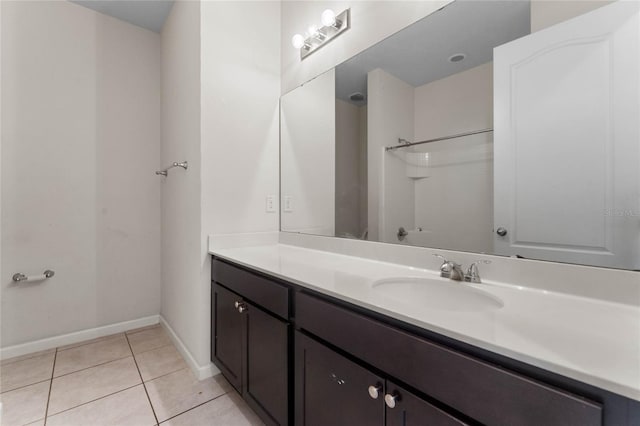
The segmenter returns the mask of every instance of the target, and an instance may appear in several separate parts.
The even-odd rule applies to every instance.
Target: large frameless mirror
[[[640,269],[639,41],[638,2],[575,2],[560,13],[547,9],[557,2],[535,1],[457,1],[439,10],[281,97],[281,230],[392,243],[636,270]]]

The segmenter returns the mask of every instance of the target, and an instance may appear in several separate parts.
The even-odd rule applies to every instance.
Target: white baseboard
[[[200,366],[187,348],[164,318],[160,315],[159,317],[161,325],[164,327],[173,343],[183,357],[190,368],[199,380],[202,380],[215,375],[220,374],[220,370],[216,366],[211,363],[205,366]]]
[[[160,319],[159,315],[154,315],[137,319],[84,330],[29,342],[0,349],[0,359],[5,359],[62,346],[109,335],[123,332],[137,328],[159,323]]]

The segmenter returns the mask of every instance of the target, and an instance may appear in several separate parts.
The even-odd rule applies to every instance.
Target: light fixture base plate
[[[350,20],[350,9],[347,9],[336,16],[336,24],[333,26],[323,26],[318,31],[325,35],[325,38],[321,40],[312,36],[308,37],[305,41],[305,46],[308,45],[308,49],[304,47],[300,48],[300,58],[301,60],[307,57],[350,28],[351,21]]]

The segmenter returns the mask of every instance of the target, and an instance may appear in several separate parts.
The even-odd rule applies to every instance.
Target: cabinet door
[[[427,424],[431,426],[455,426],[466,425],[466,423],[452,416],[390,381],[387,381],[387,393],[385,394],[386,412],[386,426],[421,426]]]
[[[295,336],[296,344],[296,426],[338,426],[343,425],[347,426],[362,425],[372,426],[384,424],[383,380],[368,370],[358,365],[297,331]],[[369,396],[368,389],[371,385],[380,386],[379,397],[375,400]]]
[[[215,284],[212,287],[212,323],[213,337],[212,360],[215,365],[219,367],[225,377],[239,392],[242,392],[242,383],[243,319],[242,315],[234,304],[241,301],[241,297],[219,285]]]
[[[256,411],[263,411],[275,424],[284,425],[289,424],[288,381],[288,357],[289,325],[251,304],[247,304],[249,309],[243,313],[246,321],[246,367],[243,386],[245,392],[244,396]]]

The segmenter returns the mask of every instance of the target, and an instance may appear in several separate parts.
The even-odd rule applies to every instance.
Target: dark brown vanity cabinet
[[[290,325],[287,320],[288,308],[288,289],[279,284],[224,263],[214,260],[211,300],[212,304],[212,351],[212,361],[222,372],[227,379],[266,423],[276,425],[289,425],[289,359]],[[266,304],[277,308],[285,306],[285,316],[281,317],[258,303],[262,300],[267,300]],[[278,299],[283,297],[284,302],[283,306]],[[258,287],[252,287],[258,282]]]
[[[533,426],[546,425],[579,426],[602,425],[603,407],[597,403],[441,345],[402,330],[307,292],[297,292],[296,297],[296,328],[348,354],[360,363],[378,371],[382,371],[387,378],[385,394],[398,395],[394,409],[387,409],[387,425],[425,424],[422,420],[433,412],[437,419],[433,424],[463,424],[457,417],[488,425]],[[403,382],[435,401],[449,413],[461,413],[454,417],[436,409],[431,411],[428,402],[415,398],[401,396],[406,393],[390,382]],[[308,387],[296,376],[296,394]],[[405,406],[406,414],[398,414],[393,410],[400,407],[402,401],[411,401]],[[295,374],[304,374],[304,368],[298,367]],[[296,350],[296,357],[301,356],[301,350]],[[302,409],[298,402],[295,409]]]
[[[296,367],[295,372],[296,426],[322,426],[329,425],[340,426],[361,425],[380,426],[384,425],[384,405],[369,397],[367,389],[371,385],[382,386],[383,379],[355,363],[348,360],[300,332],[295,332],[295,357]]]
[[[350,360],[300,332],[296,332],[295,338],[296,380],[295,392],[296,402],[296,426],[352,426],[357,425],[378,426],[420,426],[424,425],[443,426],[453,426],[466,424],[389,380],[387,380],[355,362]]]
[[[234,387],[238,392],[242,393],[242,384],[243,342],[245,331],[244,319],[234,304],[242,300],[240,296],[215,283],[212,287],[212,322],[214,343],[212,341],[212,360],[223,373],[225,377]]]
[[[449,414],[417,396],[400,386],[390,381],[386,382],[385,404],[387,404],[386,413],[386,426],[421,426],[427,424],[431,426],[455,426],[468,425],[465,422]],[[393,407],[388,406],[393,403]]]
[[[214,258],[212,269],[212,360],[266,424],[306,426],[407,426],[472,424],[522,426],[640,426],[640,403],[586,384],[424,330],[329,296]]]

